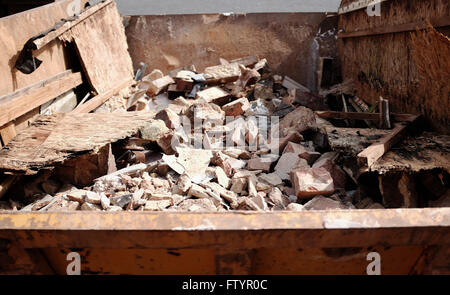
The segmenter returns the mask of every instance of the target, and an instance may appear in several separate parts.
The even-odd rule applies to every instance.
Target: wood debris
[[[280,210],[301,211],[305,210],[370,209],[389,207],[418,207],[424,202],[417,197],[414,177],[399,171],[409,162],[404,158],[400,160],[395,144],[403,140],[407,127],[416,120],[416,116],[384,112],[380,114],[369,112],[361,100],[354,100],[367,112],[351,112],[350,102],[345,112],[330,109],[323,97],[312,94],[308,89],[290,78],[271,74],[267,60],[248,57],[229,62],[223,59],[219,65],[206,68],[204,72],[197,72],[193,65],[165,74],[155,69],[138,83],[132,93],[126,105],[128,111],[141,102],[143,111],[107,114],[61,115],[42,117],[30,128],[17,136],[13,142],[0,152],[0,168],[16,173],[35,174],[45,168],[54,168],[53,172],[27,186],[27,196],[18,210],[49,211],[53,210],[126,211],[167,211],[218,212],[232,210],[270,211]],[[76,167],[70,161],[86,164],[101,160],[82,157],[88,155],[98,155],[102,149],[104,167],[115,167],[97,177],[85,177],[91,181],[82,185],[57,176],[68,174],[59,166]],[[445,195],[448,177],[433,173],[425,178],[422,186],[430,190],[436,199]],[[362,121],[378,122],[393,123],[394,129],[351,128],[354,122]],[[380,172],[375,188],[364,185],[362,166]],[[397,167],[396,178],[383,173],[395,168],[387,166],[388,161],[404,161]],[[335,126],[331,122],[347,120],[346,127]],[[77,187],[64,185],[68,182]]]

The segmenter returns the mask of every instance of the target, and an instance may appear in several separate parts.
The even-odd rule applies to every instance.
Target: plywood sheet
[[[133,71],[131,58],[128,52],[128,46],[123,25],[115,3],[113,2],[100,10],[93,16],[71,29],[60,38],[67,41],[74,41],[87,77],[91,85],[98,94],[107,92],[125,80],[133,78]]]

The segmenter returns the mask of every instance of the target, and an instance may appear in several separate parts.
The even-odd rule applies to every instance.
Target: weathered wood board
[[[351,156],[355,156],[374,143],[391,132],[391,130],[372,129],[364,128],[351,128],[329,127],[325,127],[328,135],[328,140],[330,145],[333,150],[339,151]]]
[[[128,51],[128,46],[122,21],[115,3],[113,1],[111,4],[104,7],[81,23],[72,28],[59,38],[65,41],[74,41],[84,69],[87,77],[91,85],[98,94],[105,93],[124,81],[133,79],[133,72],[132,61]]]
[[[428,30],[418,34],[414,32],[402,31],[406,27],[412,28],[423,27],[423,20],[429,21],[436,26],[440,24],[435,19],[445,20],[440,25],[448,24],[450,12],[450,2],[446,0],[397,0],[395,1],[385,1],[381,4],[380,17],[374,17],[368,16],[367,11],[363,9],[340,15],[339,29],[345,32],[360,32],[360,34],[377,31],[381,34],[365,36],[357,35],[347,38],[339,37],[339,55],[342,62],[342,74],[344,80],[353,80],[357,94],[361,98],[371,104],[379,100],[380,96],[389,100],[391,111],[423,115],[426,123],[435,130],[450,135],[450,118],[448,111],[450,105],[449,82],[450,77],[448,55],[450,51],[450,26],[440,26],[435,30]],[[357,2],[354,0],[343,0],[341,6]],[[389,25],[389,30],[381,30]]]
[[[40,82],[30,87],[25,88],[3,98],[0,98],[0,126],[2,126],[21,116],[69,90],[76,87],[82,83],[82,77],[80,73],[73,73],[70,71],[66,71],[49,79]]]
[[[0,151],[0,170],[29,174],[35,174],[39,169],[50,168],[71,158],[92,152],[96,152],[101,148],[108,144],[133,135],[150,119],[155,115],[153,113],[139,112],[125,112],[123,113],[113,113],[65,114],[57,114],[49,116],[40,116],[31,126],[15,137],[16,138]]]
[[[373,164],[370,170],[382,173],[393,171],[415,172],[419,172],[423,170],[442,169],[450,173],[450,136],[427,132],[425,132],[419,136],[411,137],[406,138],[400,143],[389,151],[381,158]]]
[[[43,61],[42,65],[34,72],[29,75],[24,74],[14,68],[15,63],[25,43],[32,37],[52,27],[62,19],[69,17],[67,7],[74,0],[63,0],[47,5],[2,18],[0,20],[0,95],[4,95],[50,77],[66,70],[68,67],[64,53],[64,48],[60,42],[54,41],[35,53],[36,57]],[[82,0],[79,4],[83,7],[87,0]]]

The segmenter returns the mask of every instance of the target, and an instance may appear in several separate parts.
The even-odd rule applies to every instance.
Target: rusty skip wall
[[[418,114],[423,114],[429,126],[438,131],[446,134],[450,134],[450,121],[449,117],[450,101],[450,77],[448,69],[450,41],[444,36],[450,36],[450,29],[448,25],[450,17],[450,2],[446,0],[392,0],[381,3],[381,16],[375,16],[369,17],[365,9],[363,9],[340,15],[339,28],[344,34],[350,32],[380,29],[395,30],[401,25],[421,22],[425,20],[430,20],[435,24],[441,24],[435,29],[442,34],[440,38],[435,38],[421,42],[416,42],[416,48],[413,44],[411,35],[417,33],[410,31],[344,38],[339,38],[338,48],[342,64],[343,79],[354,79],[358,96],[370,103],[376,102],[382,96],[390,101],[391,111]],[[342,2],[341,6],[357,1],[347,0]],[[419,65],[415,62],[426,59],[425,64]],[[420,34],[421,38],[428,38],[428,34]]]
[[[192,15],[134,16],[126,18],[128,23],[126,30],[129,46],[129,50],[136,70],[140,62],[144,62],[149,66],[149,70],[158,69],[166,73],[171,70],[187,65],[194,64],[198,70],[202,71],[205,67],[219,64],[219,58],[230,60],[245,56],[254,55],[267,59],[274,73],[284,74],[289,76],[313,90],[316,89],[316,74],[319,56],[319,42],[315,39],[321,25],[327,17],[324,13],[264,13],[260,14],[239,14],[226,15],[222,14]]]

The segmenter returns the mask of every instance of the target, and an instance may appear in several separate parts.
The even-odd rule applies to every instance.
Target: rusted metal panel
[[[235,251],[224,249],[199,248],[191,249],[107,249],[89,248],[77,250],[81,258],[81,274],[133,274],[162,275],[229,274],[238,275],[255,274],[259,275],[270,274],[298,275],[325,274],[350,274],[365,275],[368,263],[367,254],[371,252],[378,252],[382,258],[381,267],[382,274],[408,274],[412,270],[422,274],[425,269],[418,269],[415,265],[426,248],[421,246],[402,246],[398,247],[380,246],[373,247],[333,248],[265,248]],[[47,248],[42,251],[48,259],[49,263],[57,274],[65,274],[68,262],[66,258],[71,249]]]
[[[287,75],[311,89],[315,89],[319,49],[316,39],[321,23],[326,20],[326,13],[262,13],[260,14],[234,14],[229,16],[224,14],[141,16],[134,16],[129,18],[126,33],[128,38],[129,50],[135,69],[139,67],[139,62],[145,62],[151,69],[155,68],[165,72],[193,63],[201,72],[205,67],[219,64],[219,58],[231,60],[247,56],[256,55],[262,58],[266,58],[274,72]]]
[[[435,208],[431,209],[410,209],[306,212],[296,213],[174,213],[170,212],[158,213],[130,213],[124,212],[119,214],[103,213],[10,213],[0,214],[0,238],[19,241],[24,248],[69,247],[86,248],[174,248],[229,247],[237,249],[250,249],[262,247],[300,247],[304,248],[325,247],[350,247],[369,246],[378,244],[395,245],[450,245],[449,227],[450,223],[450,208]]]

